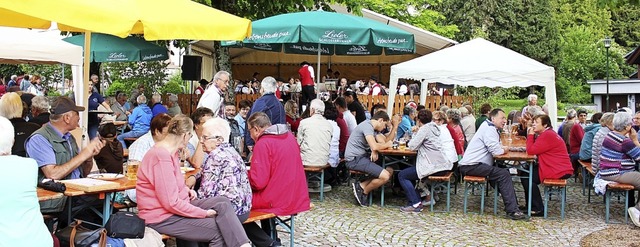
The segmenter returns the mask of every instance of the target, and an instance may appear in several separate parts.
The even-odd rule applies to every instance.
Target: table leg
[[[69,196],[67,198],[67,212],[68,213],[67,218],[67,225],[70,225],[72,221],[72,198],[73,197]]]
[[[384,199],[385,185],[384,183],[381,187],[381,199],[380,206],[383,207],[384,207]],[[382,165],[383,171],[386,167],[386,157],[385,155],[381,155],[382,159]],[[392,177],[391,179],[393,179]],[[371,191],[370,193],[372,193]]]
[[[103,220],[102,225],[105,226],[106,226],[108,220],[111,214],[111,204],[112,194],[116,192],[109,192],[105,194],[105,195],[103,207]]]
[[[531,211],[532,193],[532,182],[533,172],[532,174],[533,168],[533,162],[528,162],[529,166],[529,178],[528,183],[529,189],[528,194],[527,211],[528,216],[531,217]]]

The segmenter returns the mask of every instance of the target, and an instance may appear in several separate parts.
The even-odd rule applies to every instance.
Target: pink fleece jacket
[[[190,218],[206,218],[206,210],[202,209],[191,204],[189,197],[189,189],[185,186],[184,176],[181,172],[179,165],[180,160],[177,154],[170,154],[166,149],[153,146],[144,157],[138,170],[136,187],[139,217],[145,220],[147,224],[161,222],[174,215]]]

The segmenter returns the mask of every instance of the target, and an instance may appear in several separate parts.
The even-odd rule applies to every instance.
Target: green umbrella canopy
[[[317,54],[319,45],[322,55],[381,55],[384,48],[386,55],[399,54],[410,54],[415,52],[414,35],[403,30],[361,17],[333,12],[317,11],[309,12],[302,12],[283,14],[263,19],[252,22],[252,35],[243,41],[242,46],[260,50],[256,45],[271,45],[273,51],[282,51],[274,44],[284,44],[285,53],[308,54]],[[223,45],[235,45],[230,42]]]
[[[93,33],[91,37],[91,56],[90,61],[95,62],[121,62],[144,61],[149,61],[164,60],[168,59],[168,50],[165,48],[139,38],[131,36],[123,39],[115,36],[97,33]],[[70,43],[84,47],[84,35],[78,35],[62,39]]]

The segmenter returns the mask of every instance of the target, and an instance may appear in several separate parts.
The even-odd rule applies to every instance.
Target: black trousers
[[[311,103],[309,102],[316,98],[316,95],[314,86],[303,86],[301,92],[301,100],[299,105],[300,109],[300,111],[298,112],[302,113],[302,105],[307,105]]]
[[[245,224],[243,226],[248,237],[251,241],[254,246],[259,247],[266,247],[271,246],[274,241],[270,236],[271,227],[270,226],[269,220],[262,220],[261,223],[262,229],[258,224],[254,222]]]

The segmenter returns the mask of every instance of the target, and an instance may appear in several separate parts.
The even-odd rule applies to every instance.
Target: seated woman
[[[418,180],[438,172],[443,171],[451,170],[453,166],[453,162],[446,157],[440,137],[441,132],[435,123],[431,122],[432,118],[431,112],[427,110],[421,110],[418,114],[419,124],[422,125],[416,133],[412,137],[407,145],[409,149],[418,151],[416,163],[416,166],[406,168],[398,173],[398,180],[405,192],[410,205],[400,208],[404,212],[418,212],[422,211],[423,207],[421,200],[413,186],[412,181]]]
[[[613,122],[613,130],[607,134],[602,144],[602,148],[600,154],[600,164],[597,176],[600,176],[603,180],[621,183],[630,184],[634,186],[636,190],[640,189],[640,172],[635,170],[636,163],[640,161],[640,144],[638,140],[637,132],[632,131],[632,114],[625,112],[619,112],[614,115]],[[635,225],[640,227],[640,204],[637,203],[634,207],[630,207],[628,210],[629,215]]]
[[[174,117],[168,124],[168,134],[164,139],[158,142],[146,153],[138,170],[136,188],[138,199],[139,217],[144,219],[147,225],[160,233],[165,234],[189,241],[206,242],[211,246],[250,246],[249,241],[234,211],[232,203],[225,197],[215,197],[204,199],[196,199],[196,192],[190,189],[185,185],[184,176],[181,172],[178,152],[180,148],[185,148],[193,129],[193,123],[191,119],[181,114]]]
[[[447,126],[454,140],[454,144],[458,157],[462,157],[464,154],[465,141],[466,143],[464,132],[460,123],[461,117],[461,112],[457,109],[453,108],[446,111],[447,119]]]
[[[21,157],[11,154],[11,150],[14,143],[14,129],[10,121],[4,117],[0,117],[0,127],[3,131],[0,134],[0,183],[4,188],[0,193],[0,220],[0,246],[53,246],[53,241],[51,235],[43,221],[43,217],[40,211],[40,206],[38,202],[36,188],[38,171],[38,167],[35,160]]]
[[[301,119],[298,113],[298,105],[292,100],[290,100],[285,103],[284,107],[286,115],[286,121],[289,126],[290,126],[290,130],[295,133],[297,130],[300,123]]]
[[[213,118],[206,121],[203,126],[202,137],[200,141],[202,144],[204,152],[208,154],[202,166],[202,178],[201,185],[198,191],[198,198],[202,199],[220,196],[228,198],[232,203],[236,214],[242,223],[249,217],[251,207],[252,193],[247,174],[247,170],[243,160],[239,154],[229,142],[230,128],[228,122],[220,118]]]
[[[455,163],[458,161],[458,158],[453,138],[451,133],[447,127],[446,122],[446,114],[441,111],[436,111],[431,115],[433,115],[432,120],[435,125],[440,129],[440,135],[439,137],[441,141],[445,155],[448,159]]]
[[[538,115],[533,118],[532,126],[528,131],[526,146],[527,153],[531,155],[537,155],[538,159],[538,167],[533,167],[532,181],[531,216],[543,216],[544,207],[538,185],[546,179],[565,179],[570,177],[573,173],[573,169],[563,140],[552,128],[551,121],[548,115]],[[520,178],[525,191],[525,197],[528,201],[528,186],[529,181],[527,177]]]

